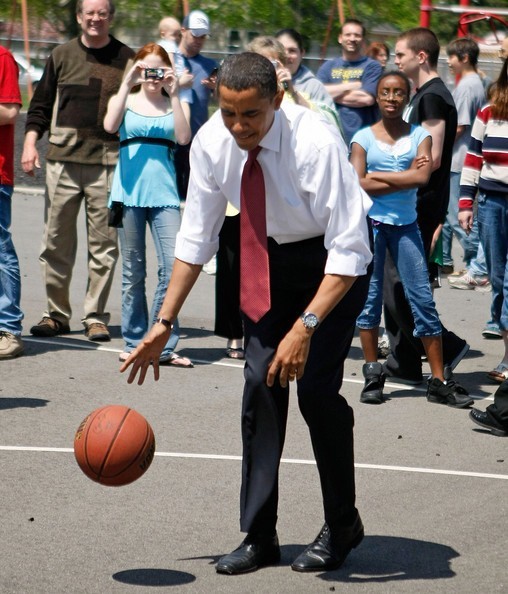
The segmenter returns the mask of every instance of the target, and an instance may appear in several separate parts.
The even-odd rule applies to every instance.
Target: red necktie
[[[259,321],[270,308],[270,283],[267,244],[265,190],[263,171],[257,159],[261,147],[257,146],[254,150],[250,151],[243,170],[241,182],[240,221],[240,303],[242,311],[254,322]]]

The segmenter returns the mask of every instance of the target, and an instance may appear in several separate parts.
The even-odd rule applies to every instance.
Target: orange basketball
[[[119,405],[109,405],[95,410],[82,421],[76,432],[74,440],[74,451],[77,462],[83,472],[92,480],[107,486],[123,486],[136,480],[144,474],[152,462],[155,451],[155,440],[153,431],[147,420],[140,414],[127,406]]]

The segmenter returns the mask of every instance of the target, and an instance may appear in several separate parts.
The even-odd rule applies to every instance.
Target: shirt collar
[[[266,134],[259,143],[262,148],[278,152],[280,151],[281,141],[281,132],[282,128],[281,119],[281,108],[275,111],[274,118],[272,125]]]

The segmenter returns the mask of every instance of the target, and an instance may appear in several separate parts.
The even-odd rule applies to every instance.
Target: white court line
[[[29,338],[23,337],[23,340],[29,342],[39,342],[45,344],[52,345],[67,346],[72,348],[89,350],[94,351],[100,351],[118,353],[123,352],[119,349],[98,345],[89,345],[83,342],[72,344],[75,340],[71,339],[64,341],[56,339],[47,340],[38,338]],[[390,382],[386,382],[385,386],[392,389],[396,389],[400,391],[409,391],[425,393],[427,388]],[[244,365],[230,362],[218,361],[212,361],[193,358],[194,363],[213,365],[224,367],[235,368],[243,370]],[[342,382],[363,385],[364,379],[351,379],[345,377]],[[493,395],[485,397],[470,395],[474,399],[488,401],[494,401]]]
[[[366,464],[356,463],[354,467],[363,469],[395,471],[400,472],[407,472],[469,477],[508,480],[508,475],[460,471],[439,469],[383,465]],[[197,454],[189,453],[155,452],[155,456],[163,457],[184,458],[189,458],[207,460],[241,461],[243,457],[234,455]],[[73,448],[32,447],[28,446],[0,446],[0,451],[38,452],[57,453],[73,453]],[[291,464],[312,465],[316,464],[314,460],[296,459],[281,458],[281,463]]]

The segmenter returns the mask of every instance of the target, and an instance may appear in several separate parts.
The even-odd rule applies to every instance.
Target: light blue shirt
[[[411,125],[410,135],[401,138],[393,146],[376,139],[370,127],[362,129],[355,134],[351,142],[359,144],[366,152],[367,173],[377,171],[397,172],[409,169],[417,154],[418,147],[423,140],[430,135],[422,126]],[[371,196],[373,203],[368,215],[373,220],[392,225],[406,225],[414,222],[417,217],[416,209],[417,193],[417,188],[376,196]]]

